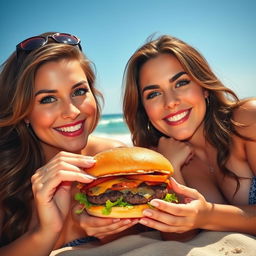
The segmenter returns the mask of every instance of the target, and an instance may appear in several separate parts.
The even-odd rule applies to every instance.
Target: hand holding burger
[[[82,212],[85,209],[89,214],[93,216],[113,218],[139,218],[143,217],[142,210],[152,207],[149,203],[152,199],[161,199],[170,202],[177,201],[176,195],[169,193],[171,189],[169,179],[174,171],[170,162],[161,154],[149,149],[138,147],[129,147],[125,148],[116,148],[100,153],[95,156],[96,164],[91,168],[86,169],[87,173],[98,178],[90,184],[80,184],[80,193],[76,194],[75,198],[84,206],[78,213]]]

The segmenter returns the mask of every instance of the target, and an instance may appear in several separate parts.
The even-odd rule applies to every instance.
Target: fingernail
[[[144,215],[149,217],[152,216],[152,212],[149,210],[144,210],[143,213]]]
[[[125,224],[130,224],[131,222],[132,221],[128,219],[123,222]]]
[[[152,206],[157,207],[159,206],[159,203],[156,201],[152,200],[150,203]]]
[[[170,181],[171,179],[175,184],[179,185],[178,184],[174,178],[172,177],[170,177]]]
[[[88,163],[95,163],[97,161],[93,158],[88,158],[84,160]]]
[[[133,224],[137,224],[139,221],[140,220],[136,219],[132,221]]]
[[[146,225],[148,222],[144,219],[140,219],[139,222],[141,224]]]
[[[97,177],[92,176],[88,174],[84,174],[85,177],[93,180],[97,179]]]
[[[119,219],[113,219],[112,222],[115,223],[119,222],[121,220]]]

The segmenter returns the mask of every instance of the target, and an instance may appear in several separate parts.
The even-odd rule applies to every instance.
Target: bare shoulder
[[[255,99],[251,99],[247,101],[246,101],[234,111],[234,120],[237,122],[239,122],[247,124],[247,125],[251,123],[256,122],[256,97]]]
[[[236,128],[239,133],[244,136],[249,137],[256,140],[256,136],[255,132],[256,128],[256,98],[255,98],[247,101],[246,101],[234,111],[234,113],[233,117],[234,121],[240,124],[242,124],[242,127],[238,127]]]
[[[88,142],[85,151],[82,153],[85,153],[87,155],[93,156],[98,153],[112,148],[121,147],[127,147],[127,145],[120,141],[108,138],[99,137],[91,135],[90,135],[88,139]]]

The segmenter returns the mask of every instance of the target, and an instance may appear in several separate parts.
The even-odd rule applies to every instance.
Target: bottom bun
[[[143,212],[144,209],[148,209],[150,205],[146,204],[141,204],[143,205],[137,205],[126,207],[113,207],[110,214],[106,215],[102,213],[104,206],[91,206],[90,208],[86,208],[87,213],[93,216],[109,218],[140,218],[144,216],[142,212]]]

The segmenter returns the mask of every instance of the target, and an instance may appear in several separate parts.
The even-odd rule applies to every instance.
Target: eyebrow
[[[59,91],[55,90],[51,90],[43,89],[38,91],[35,93],[35,97],[36,96],[40,94],[44,94],[49,93],[47,94],[56,93]],[[72,86],[72,89],[76,88],[82,85],[83,84],[89,85],[88,84],[88,82],[84,80],[81,81],[77,83]]]
[[[187,72],[183,71],[180,72],[176,74],[169,80],[171,83],[178,79],[179,77],[185,74],[187,74]],[[142,91],[142,93],[147,90],[155,89],[159,87],[158,85],[149,85],[145,87],[144,87]]]
[[[170,80],[170,82],[174,82],[176,80],[181,76],[188,73],[184,72],[186,71],[182,71],[173,76]]]

